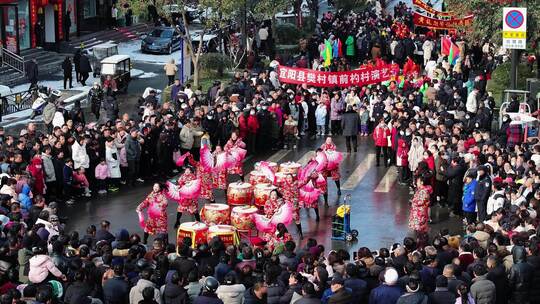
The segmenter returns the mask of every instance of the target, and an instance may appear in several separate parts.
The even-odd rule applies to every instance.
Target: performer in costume
[[[198,210],[198,203],[196,198],[188,198],[182,197],[178,203],[178,205],[175,226],[173,227],[177,228],[180,224],[180,220],[183,212],[187,212],[191,214],[195,217],[196,221],[200,221],[200,218]],[[195,181],[197,178],[193,171],[191,167],[186,167],[185,171],[179,178],[177,182],[179,187],[184,186],[187,182]]]
[[[340,169],[338,164],[337,166],[336,166],[330,170],[324,170],[324,177],[326,178],[330,176],[334,181],[336,185],[337,189],[337,192],[338,196],[341,195],[340,182]],[[337,152],[336,147],[336,146],[333,142],[331,137],[327,137],[326,141],[325,142],[321,147],[321,151],[326,151]],[[325,204],[327,204],[328,199],[328,195],[326,191],[325,193]]]
[[[238,137],[236,131],[233,131],[230,138],[224,147],[225,152],[232,152],[233,149],[246,149],[246,145],[242,140],[242,139]],[[229,167],[228,174],[239,175],[240,179],[243,183],[244,180],[242,164],[242,161],[238,161],[230,168]]]
[[[286,227],[283,223],[282,223],[277,224],[277,225],[275,233],[265,233],[263,237],[263,239],[267,242],[266,247],[268,247],[269,248],[272,253],[276,248],[284,246],[285,242],[293,240],[292,236],[288,231]]]
[[[296,225],[301,239],[303,239],[303,234],[299,214],[299,182],[294,180],[292,174],[287,174],[284,180],[277,185],[281,188],[282,195],[285,202],[290,202],[293,207],[293,220]]]
[[[140,223],[144,231],[143,243],[146,244],[149,236],[150,235],[162,234],[167,236],[167,210],[168,202],[163,190],[164,188],[160,183],[154,183],[152,191],[146,198],[146,199],[137,206],[136,210],[139,215]],[[146,221],[144,221],[144,215],[141,213],[146,209],[148,217]]]
[[[275,213],[277,210],[284,202],[281,196],[277,190],[272,190],[270,193],[269,197],[264,206],[264,213],[267,218],[272,218],[272,217]]]
[[[419,245],[426,245],[429,226],[428,227],[429,219],[429,207],[433,190],[430,184],[430,180],[431,176],[429,174],[425,176],[419,176],[416,181],[417,183],[417,188],[411,200],[411,208],[409,216],[409,229],[415,232]]]
[[[201,190],[200,197],[207,200],[211,203],[215,203],[215,199],[213,193],[213,176],[212,171],[207,169],[202,166],[201,162],[196,161],[190,153],[188,156],[188,160],[191,166],[195,167],[197,176],[201,181]]]
[[[219,189],[227,191],[226,190],[228,185],[227,181],[228,177],[228,168],[224,167],[222,168],[216,168],[216,170],[212,176],[213,184],[215,189]],[[220,146],[216,146],[216,148],[213,154],[213,155],[216,159],[219,157],[225,156],[226,158],[226,152],[222,150]]]

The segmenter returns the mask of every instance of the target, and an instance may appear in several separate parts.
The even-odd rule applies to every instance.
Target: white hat
[[[398,279],[398,275],[397,271],[393,268],[390,267],[386,269],[384,273],[384,280],[385,284],[390,285],[394,285],[397,283]]]

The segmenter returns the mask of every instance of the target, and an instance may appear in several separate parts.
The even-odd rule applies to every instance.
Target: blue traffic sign
[[[507,13],[507,14],[505,18],[505,22],[507,26],[513,29],[520,28],[523,24],[525,19],[523,15],[520,11],[516,10],[512,10]]]

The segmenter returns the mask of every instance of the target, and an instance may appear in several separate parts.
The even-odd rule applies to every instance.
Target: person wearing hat
[[[345,282],[340,275],[336,274],[332,280],[330,286],[330,288],[333,294],[328,298],[328,304],[344,304],[351,303],[353,299],[352,293],[345,288]]]
[[[204,279],[203,284],[203,288],[201,294],[193,300],[193,304],[223,304],[224,302],[218,298],[216,291],[220,285],[217,279],[211,276],[209,276]]]
[[[383,303],[395,303],[398,299],[403,293],[403,291],[399,285],[397,284],[398,280],[398,274],[396,270],[392,267],[388,267],[383,271],[379,277],[382,277],[383,283],[371,291],[369,298],[370,298],[370,303],[374,304]]]
[[[478,211],[478,220],[483,223],[487,218],[487,204],[492,187],[492,183],[488,173],[487,167],[483,165],[479,165],[477,169],[477,183],[474,192],[474,199],[476,204],[476,208]]]

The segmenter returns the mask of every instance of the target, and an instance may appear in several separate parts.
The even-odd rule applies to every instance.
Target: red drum
[[[278,164],[274,162],[266,162],[268,166],[272,171],[277,172],[278,172]],[[257,162],[258,163],[255,163],[254,168],[257,172],[259,169],[260,162]]]
[[[212,204],[207,204],[201,209],[200,214],[202,221],[209,225],[224,224],[230,224],[230,207],[225,204],[214,203]]]
[[[280,172],[282,172],[286,174],[291,174],[294,176],[296,176],[298,172],[298,171],[302,166],[301,164],[294,162],[288,162],[280,164]]]
[[[254,195],[255,205],[261,207],[263,207],[268,199],[271,191],[276,189],[278,188],[270,184],[259,184],[255,186],[254,191]]]
[[[239,238],[235,227],[228,225],[214,225],[216,226],[211,226],[208,230],[207,241],[210,242],[210,241],[214,236],[218,236],[224,243],[225,246],[234,245],[238,245],[239,243]]]
[[[199,222],[185,222],[180,225],[177,231],[177,244],[181,244],[184,239],[188,237],[192,239],[191,246],[192,248],[196,248],[198,245],[203,244],[207,242],[207,237],[208,227],[205,223]]]
[[[230,183],[228,186],[227,196],[227,200],[228,204],[233,206],[238,205],[250,205],[252,200],[252,185],[248,183],[237,182],[235,183]]]
[[[254,186],[258,184],[267,183],[272,183],[268,179],[262,172],[255,170],[254,170],[250,172],[249,183]]]
[[[252,219],[252,215],[258,213],[258,208],[254,206],[237,206],[232,209],[231,218],[231,222],[234,227],[241,231],[249,231],[255,229],[255,225]]]

